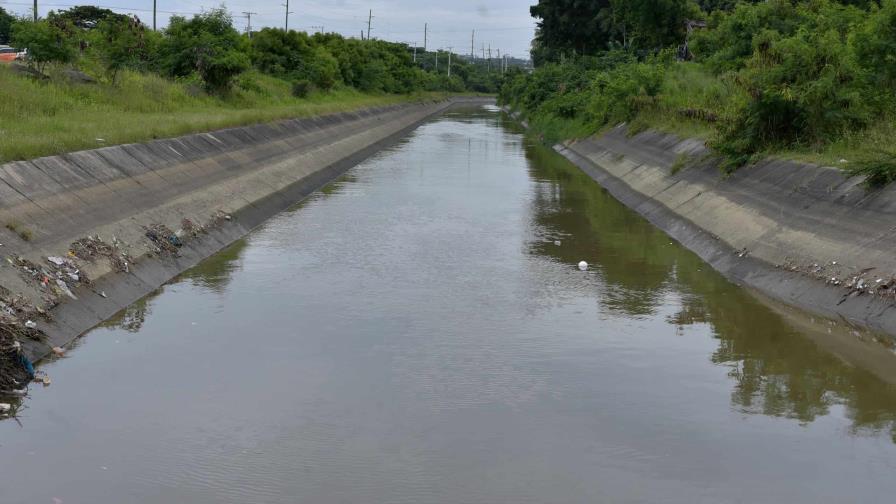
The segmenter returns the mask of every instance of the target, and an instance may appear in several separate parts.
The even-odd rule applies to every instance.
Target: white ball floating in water
[[[584,271],[588,269],[588,264],[586,261],[582,261],[578,263],[578,266],[580,270]]]
[[[559,246],[561,245],[561,241],[559,240],[555,240],[554,243],[554,245]]]

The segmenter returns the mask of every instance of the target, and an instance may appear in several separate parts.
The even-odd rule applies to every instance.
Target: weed
[[[675,161],[670,168],[670,174],[675,175],[687,166],[687,164],[691,161],[691,157],[689,155],[682,153],[677,157]]]

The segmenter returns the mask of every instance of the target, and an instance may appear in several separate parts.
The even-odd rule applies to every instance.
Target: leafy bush
[[[250,64],[248,56],[240,50],[240,36],[233,27],[230,15],[224,9],[215,9],[205,13],[196,15],[192,19],[176,16],[171,17],[169,26],[165,32],[166,36],[159,48],[161,66],[167,74],[177,77],[187,76],[194,72],[198,73],[207,89],[220,92],[229,89],[234,78],[249,68]]]
[[[787,37],[769,29],[754,36],[755,49],[737,78],[750,98],[722,122],[719,138],[713,145],[730,158],[730,166],[734,167],[769,149],[802,145],[817,146],[833,140],[847,130],[864,128],[874,119],[874,109],[866,97],[871,95],[862,68],[858,66],[847,41],[850,28],[859,23],[862,15],[860,9],[821,0],[797,8],[805,23],[792,35]]]
[[[34,21],[28,20],[21,20],[13,24],[11,38],[13,45],[20,48],[28,48],[28,63],[42,73],[49,63],[68,63],[74,59],[76,52],[72,39],[59,24],[43,20]]]
[[[896,29],[896,0],[884,0],[880,9],[874,9],[865,23],[859,26],[851,36],[850,42],[858,63],[862,67],[869,70],[869,76],[876,88],[882,91],[893,86],[896,81]]]
[[[302,99],[306,98],[309,95],[312,88],[312,85],[310,81],[306,79],[301,79],[293,83],[291,92],[294,97]]]
[[[7,44],[10,40],[11,32],[11,28],[15,18],[0,6],[0,44]]]
[[[138,68],[149,59],[149,46],[146,28],[135,18],[123,17],[110,17],[100,21],[92,38],[91,46],[106,69],[113,83],[117,82],[117,77],[120,71],[127,68]]]
[[[308,73],[316,87],[328,92],[335,86],[338,81],[339,75],[339,65],[337,60],[324,47],[316,47],[309,66]]]

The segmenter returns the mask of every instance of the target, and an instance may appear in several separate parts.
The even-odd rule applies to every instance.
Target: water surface
[[[560,503],[891,502],[896,492],[896,392],[879,377],[837,354],[838,344],[875,345],[830,322],[782,312],[724,280],[693,255],[621,205],[564,159],[529,141],[494,110],[480,109],[449,114],[418,129],[407,140],[353,169],[346,176],[83,338],[65,358],[45,365],[53,386],[33,389],[18,421],[0,422],[0,503]],[[580,259],[592,264],[586,273],[575,268]]]

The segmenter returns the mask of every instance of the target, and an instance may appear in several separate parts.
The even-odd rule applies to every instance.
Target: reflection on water
[[[896,491],[896,393],[892,350],[842,324],[804,316],[735,287],[627,208],[555,153],[530,141],[492,109],[455,112],[424,126],[400,144],[366,162],[293,209],[91,332],[64,358],[43,366],[55,380],[50,388],[34,390],[18,423],[0,422],[1,472],[17,485],[0,485],[0,502],[194,503],[397,502],[417,503],[742,502],[886,502]],[[581,259],[591,263],[587,273],[575,267]]]
[[[713,271],[694,254],[669,242],[669,237],[614,200],[605,189],[591,182],[589,177],[546,148],[529,144],[526,150],[532,177],[540,182],[532,202],[536,222],[549,236],[567,236],[562,248],[542,239],[530,244],[530,253],[551,256],[564,263],[572,263],[585,254],[592,258],[607,285],[606,294],[595,298],[605,309],[633,317],[655,315],[669,292],[679,293],[682,305],[675,314],[666,317],[668,323],[679,327],[697,324],[709,324],[719,347],[709,358],[715,364],[728,367],[732,390],[731,401],[743,413],[786,417],[805,423],[828,414],[833,405],[844,405],[855,431],[886,431],[896,440],[896,388],[886,385],[867,371],[851,365],[823,350],[780,317],[771,312],[751,294],[735,286]],[[831,337],[851,338],[851,331],[840,331]]]

